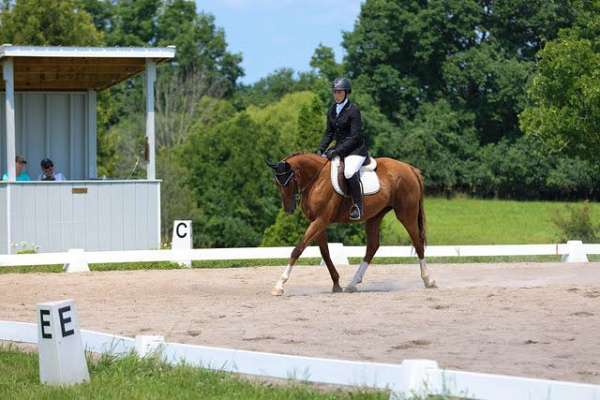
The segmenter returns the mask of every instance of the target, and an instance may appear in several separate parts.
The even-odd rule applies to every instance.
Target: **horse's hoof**
[[[356,286],[352,286],[350,285],[345,288],[345,292],[352,293],[357,292],[357,288]]]
[[[335,293],[343,292],[343,289],[338,285],[334,285],[332,289],[332,292]]]
[[[430,283],[425,285],[426,288],[430,289],[434,289],[438,288],[438,287],[435,281],[431,281]]]
[[[274,296],[282,296],[284,292],[284,290],[280,288],[276,288],[276,287],[272,289],[271,294]]]

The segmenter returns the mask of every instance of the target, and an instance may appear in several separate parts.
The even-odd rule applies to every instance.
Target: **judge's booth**
[[[0,51],[0,174],[6,174],[6,179],[0,182],[0,254],[12,254],[23,248],[35,248],[40,252],[64,251],[74,247],[89,250],[113,250],[156,249],[160,247],[160,181],[156,179],[155,162],[154,84],[156,77],[156,64],[174,58],[176,48],[99,48],[77,47],[38,47],[2,45]],[[97,173],[96,94],[137,74],[144,74],[146,101],[146,134],[147,156],[145,179],[123,180],[99,179]],[[50,157],[56,170],[65,175],[66,181],[40,181],[40,160]],[[15,155],[24,156],[31,181],[16,180]]]

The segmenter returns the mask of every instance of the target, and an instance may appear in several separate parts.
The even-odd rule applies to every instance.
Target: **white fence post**
[[[89,374],[83,348],[75,305],[72,299],[53,302],[37,304],[39,362],[40,380],[42,384],[63,385],[75,384],[89,381]]]
[[[155,335],[156,336],[146,335],[139,335],[135,337],[135,352],[141,357],[143,357],[161,352],[165,345],[165,341],[163,336]]]
[[[64,265],[63,270],[68,273],[75,272],[90,272],[88,264],[85,258],[85,254],[84,249],[68,249],[68,261]]]
[[[578,240],[573,240],[567,242],[568,253],[561,256],[561,261],[570,263],[583,262],[587,263],[589,261],[583,245],[582,241]]]
[[[329,247],[330,257],[335,266],[342,265],[348,265],[350,264],[345,251],[343,243],[329,243]],[[324,265],[324,260],[321,260],[321,265]]]
[[[402,361],[403,372],[398,380],[396,390],[392,389],[389,399],[392,400],[402,400],[412,398],[415,396],[422,396],[427,399],[429,392],[428,371],[440,369],[436,361],[421,359],[412,359]]]
[[[172,244],[171,246],[172,250],[188,250],[192,249],[193,244],[192,237],[192,220],[175,220],[173,225]],[[175,260],[182,266],[186,267],[191,268],[192,262],[191,260]]]

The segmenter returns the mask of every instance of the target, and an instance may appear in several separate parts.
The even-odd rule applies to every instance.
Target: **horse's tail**
[[[426,244],[426,220],[424,206],[423,207],[424,201],[424,181],[421,173],[419,169],[411,166],[411,169],[415,175],[418,181],[420,190],[419,206],[418,215],[418,221],[419,237],[424,247]]]

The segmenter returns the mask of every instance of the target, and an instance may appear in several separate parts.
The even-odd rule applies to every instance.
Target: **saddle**
[[[369,156],[359,171],[359,175],[364,196],[377,193],[380,189],[380,183],[376,171],[377,163],[375,159]],[[335,191],[339,194],[346,197],[349,197],[346,181],[344,175],[344,163],[339,156],[335,156],[331,162],[331,181]]]

